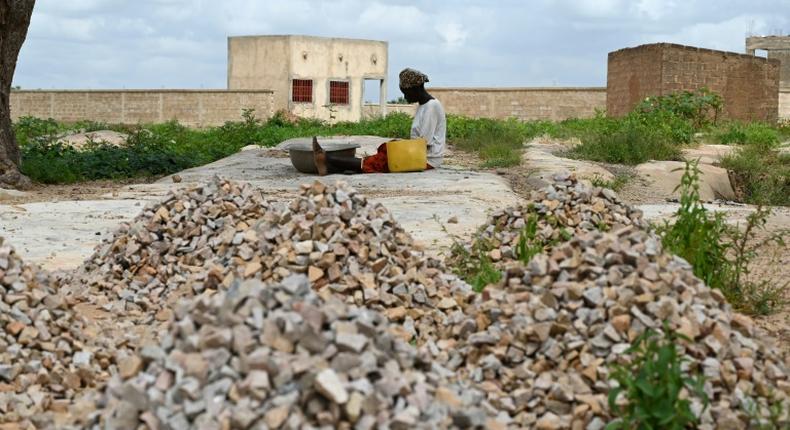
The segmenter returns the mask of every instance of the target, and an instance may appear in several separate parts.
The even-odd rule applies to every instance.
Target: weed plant
[[[247,145],[273,146],[290,138],[317,135],[334,135],[357,134],[405,138],[409,136],[411,119],[408,115],[397,113],[356,123],[345,122],[331,125],[319,121],[303,119],[290,123],[283,114],[278,114],[266,121],[257,120],[252,110],[246,110],[241,121],[228,122],[221,126],[202,129],[191,129],[173,121],[165,123],[142,126],[126,127],[87,122],[65,125],[50,119],[20,118],[14,126],[22,154],[22,171],[33,180],[44,183],[70,183],[87,180],[138,177],[155,177],[206,164],[230,155]],[[90,131],[107,128],[130,133],[126,145],[116,146],[103,142],[90,142],[79,151],[58,141],[59,136],[70,131]]]
[[[715,124],[722,106],[721,96],[704,89],[694,92],[680,92],[658,97],[647,97],[632,111],[622,119],[607,118],[600,114],[591,120],[564,123],[564,130],[557,132],[561,135],[571,135],[580,139],[582,143],[567,153],[570,157],[602,162],[635,165],[651,160],[680,160],[682,146],[692,143],[695,132]]]
[[[783,231],[757,241],[757,233],[764,229],[770,210],[760,207],[748,216],[744,230],[727,224],[721,212],[710,213],[702,204],[699,194],[699,174],[698,161],[687,162],[679,187],[681,193],[680,206],[673,218],[658,228],[664,247],[669,251],[683,258],[692,265],[694,274],[711,287],[719,289],[738,310],[752,314],[767,314],[773,312],[785,304],[784,292],[788,284],[777,284],[768,280],[754,281],[749,278],[753,261],[763,247],[772,244],[784,249]]]
[[[625,174],[621,173],[616,175],[612,180],[606,180],[598,175],[594,176],[591,180],[591,185],[598,187],[607,188],[616,191],[620,191],[631,179],[633,175]]]
[[[665,324],[663,333],[648,329],[636,338],[626,352],[630,357],[630,361],[612,366],[610,377],[618,385],[609,392],[608,399],[609,409],[617,419],[607,425],[606,430],[658,429],[677,430],[695,427],[698,421],[691,409],[691,402],[688,395],[698,398],[707,409],[709,401],[704,390],[704,377],[699,374],[690,374],[683,370],[684,363],[689,361],[678,352],[677,341],[689,339],[673,331]],[[619,405],[618,400],[621,393],[626,401],[625,405]]]
[[[780,150],[778,133],[774,130],[757,127],[757,131],[747,132],[733,141],[742,145],[732,154],[722,158],[721,165],[732,172],[735,188],[741,192],[744,201],[751,204],[778,205],[786,206],[790,205],[790,152]]]

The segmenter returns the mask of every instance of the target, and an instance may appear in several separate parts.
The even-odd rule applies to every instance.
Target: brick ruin
[[[780,60],[729,52],[665,43],[657,43],[622,49],[608,54],[607,91],[607,113],[612,116],[623,116],[645,97],[665,95],[674,92],[686,90],[695,90],[705,87],[721,95],[724,101],[723,116],[730,119],[777,122],[779,107],[779,80]]]

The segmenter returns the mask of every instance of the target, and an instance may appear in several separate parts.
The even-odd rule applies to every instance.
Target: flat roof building
[[[300,116],[331,121],[357,121],[361,119],[366,79],[378,81],[377,95],[381,108],[381,113],[385,115],[388,62],[388,43],[383,41],[289,35],[268,36],[240,36],[228,38],[228,90],[269,89],[274,91],[274,105]]]

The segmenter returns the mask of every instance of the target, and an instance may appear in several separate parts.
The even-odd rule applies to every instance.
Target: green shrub
[[[731,171],[734,181],[735,188],[743,193],[743,200],[748,203],[755,204],[789,206],[790,202],[790,153],[782,152],[778,149],[757,144],[743,146],[734,153],[722,158],[721,166]]]
[[[254,110],[244,110],[241,121],[230,121],[221,126],[202,129],[190,129],[174,121],[157,124],[124,127],[92,122],[62,124],[50,119],[20,118],[14,125],[22,154],[22,171],[34,180],[43,183],[70,183],[87,180],[158,176],[209,163],[230,155],[247,145],[273,146],[287,139],[317,135],[362,134],[409,138],[411,119],[407,114],[397,113],[381,118],[366,119],[358,123],[340,123],[332,125],[316,120],[301,119],[294,123],[290,122],[280,113],[264,122],[255,117]],[[73,130],[90,131],[107,128],[121,130],[130,134],[125,145],[116,146],[103,142],[90,142],[79,151],[56,142],[57,135]]]
[[[658,97],[648,97],[635,107],[629,114],[622,118],[606,118],[600,113],[591,119],[562,121],[553,132],[555,137],[577,137],[583,142],[567,153],[571,157],[609,163],[626,164],[637,164],[652,160],[678,160],[682,158],[681,147],[692,142],[697,131],[714,123],[721,108],[721,97],[705,89],[695,92],[680,92]]]
[[[607,188],[615,191],[619,191],[632,179],[632,175],[623,173],[619,173],[611,180],[604,180],[601,176],[595,175],[591,180],[591,184],[598,187]]]
[[[504,120],[482,119],[461,119],[457,117],[450,117],[448,128],[452,133],[448,133],[453,144],[460,149],[470,152],[476,152],[482,158],[484,167],[507,167],[520,164],[521,156],[521,151],[527,135],[528,128],[521,122],[514,119]]]
[[[755,145],[764,148],[774,148],[778,147],[780,134],[777,129],[763,123],[749,123],[731,122],[715,135],[716,141],[721,144],[729,145],[733,144],[740,145]]]
[[[665,326],[662,336],[649,328],[636,338],[625,354],[630,354],[630,361],[612,366],[610,378],[617,382],[617,386],[609,392],[608,401],[610,410],[618,419],[607,425],[606,430],[625,429],[666,429],[679,430],[695,426],[699,422],[691,409],[691,401],[681,393],[685,389],[691,395],[699,399],[707,409],[709,401],[704,390],[704,379],[702,375],[689,374],[683,370],[683,365],[689,361],[679,353],[676,346],[679,340],[689,340]],[[627,402],[623,407],[618,406],[617,399],[622,393]]]
[[[664,247],[671,252],[683,258],[692,265],[694,274],[705,282],[705,284],[713,288],[725,289],[731,276],[727,256],[729,245],[723,241],[729,231],[722,212],[717,212],[711,215],[703,205],[699,195],[699,174],[698,161],[686,162],[686,167],[680,183],[676,189],[681,191],[680,206],[672,221],[667,221],[659,229]]]
[[[744,230],[728,225],[721,212],[711,214],[701,203],[699,195],[699,170],[696,162],[686,162],[686,167],[679,186],[681,193],[680,206],[673,219],[666,222],[657,229],[665,248],[690,263],[694,273],[710,287],[720,289],[730,303],[740,311],[751,314],[770,314],[785,304],[783,294],[789,283],[781,284],[770,280],[755,281],[748,278],[752,262],[764,246],[774,244],[782,248],[786,246],[782,236],[788,232],[780,232],[758,240],[756,235],[764,229],[770,210],[760,207],[748,216]]]
[[[55,138],[57,134],[61,131],[62,127],[59,123],[52,119],[42,119],[27,116],[19,118],[13,125],[18,144],[22,147],[35,141],[51,140]]]
[[[704,88],[696,91],[680,91],[661,96],[646,98],[635,108],[635,112],[645,115],[667,118],[674,117],[686,121],[695,129],[699,129],[705,126],[716,123],[723,104],[721,96]]]
[[[636,116],[629,116],[616,123],[604,123],[598,131],[581,136],[582,143],[566,153],[569,157],[602,162],[633,165],[638,164],[651,160],[679,160],[682,156],[680,149],[660,128],[654,127],[648,122]]]
[[[780,151],[780,140],[784,133],[783,126],[774,127],[761,123],[745,123],[733,122],[715,135],[717,142],[724,144],[735,144],[740,146],[735,152],[722,158],[721,165],[732,172],[735,186],[743,195],[742,199],[748,203],[772,205],[790,205],[790,154]]]

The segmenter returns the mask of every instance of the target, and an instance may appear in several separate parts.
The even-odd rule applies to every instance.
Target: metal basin
[[[313,152],[311,142],[300,142],[290,145],[287,149],[293,166],[300,172],[310,174],[318,174],[317,168],[315,165]],[[357,149],[361,145],[353,143],[336,143],[328,142],[320,145],[327,152],[332,152],[344,156],[354,157]]]

